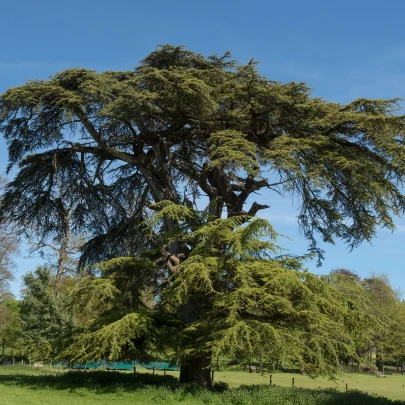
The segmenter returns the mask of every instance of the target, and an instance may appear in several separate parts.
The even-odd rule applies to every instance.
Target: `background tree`
[[[344,105],[312,97],[308,87],[301,83],[278,83],[261,76],[254,61],[244,65],[232,60],[229,55],[205,57],[182,48],[167,45],[159,48],[144,59],[134,71],[98,73],[84,69],[70,69],[57,74],[47,81],[35,80],[8,90],[0,98],[0,129],[9,144],[10,168],[19,164],[18,175],[9,184],[0,208],[2,217],[15,222],[22,228],[33,225],[44,235],[63,232],[63,217],[59,199],[71,209],[72,228],[94,236],[84,247],[81,263],[88,264],[118,256],[129,248],[133,256],[151,247],[158,249],[165,274],[160,282],[169,284],[175,267],[190,256],[194,246],[173,239],[165,246],[162,234],[201,225],[201,218],[192,216],[181,221],[167,214],[152,234],[146,234],[145,221],[161,202],[168,201],[179,206],[196,208],[199,197],[205,194],[210,202],[205,223],[224,217],[241,217],[240,226],[268,205],[250,200],[252,195],[262,189],[298,196],[301,209],[298,221],[312,251],[322,257],[316,238],[331,242],[340,237],[353,248],[364,240],[370,240],[379,226],[395,229],[391,215],[403,213],[405,201],[401,191],[404,173],[404,117],[397,114],[399,107],[396,100],[373,100],[359,99]],[[205,356],[189,360],[194,366],[181,373],[181,381],[192,382],[205,362]],[[180,306],[184,325],[192,324],[189,308],[193,300]]]
[[[397,371],[404,372],[405,356],[405,301],[398,301],[393,315],[392,324],[389,335],[387,337],[386,345],[389,349],[386,357],[391,364],[396,366]]]
[[[14,256],[18,254],[19,250],[19,239],[17,235],[13,234],[9,226],[4,225],[0,225],[0,297],[5,294],[9,291],[9,282],[13,280],[14,278],[12,270],[13,270],[15,264],[14,261]]]
[[[80,256],[80,251],[85,242],[85,237],[82,233],[78,235],[71,232],[71,226],[69,218],[69,212],[65,211],[67,216],[64,225],[65,229],[63,232],[62,239],[44,240],[38,237],[38,233],[31,229],[26,229],[24,232],[24,237],[30,247],[29,253],[30,257],[37,255],[46,260],[47,265],[54,271],[56,284],[60,285],[62,282],[65,276],[76,278],[78,274],[78,264]]]
[[[371,321],[367,324],[363,324],[363,328],[354,330],[354,334],[357,357],[340,358],[347,367],[352,360],[357,360],[359,368],[361,360],[367,360],[371,367],[374,353],[376,358],[375,364],[379,371],[384,372],[384,364],[394,365],[398,368],[401,367],[404,351],[403,337],[404,333],[404,319],[403,304],[400,291],[393,289],[387,275],[381,274],[372,274],[363,280],[353,271],[345,269],[337,269],[332,271],[330,275],[326,277],[327,281],[340,291],[351,301],[356,301],[361,313]]]
[[[0,301],[5,300],[9,298],[9,282],[14,280],[13,271],[15,264],[14,259],[19,253],[19,247],[20,239],[17,232],[15,230],[14,225],[8,221],[1,221],[0,224]],[[4,176],[0,176],[0,199],[2,196],[7,180]]]
[[[377,328],[382,328],[387,326],[382,319],[378,317],[374,310],[374,304],[368,290],[366,288],[363,280],[354,271],[343,268],[339,268],[331,271],[329,275],[324,277],[328,284],[332,285],[345,296],[350,305],[354,305],[357,309],[359,319],[363,319],[362,328],[354,328],[351,332],[356,350],[350,355],[343,353],[339,353],[339,358],[342,364],[349,368],[352,362],[356,362],[359,371],[361,362],[365,355],[371,368],[372,362],[371,353],[375,351],[374,343],[375,345],[374,337]]]
[[[15,349],[17,345],[17,341],[20,335],[19,305],[18,302],[12,294],[4,294],[0,302],[0,334],[1,356],[1,361],[4,362],[6,355],[6,350],[9,349],[9,355],[13,357]]]
[[[393,338],[396,330],[400,330],[396,324],[397,320],[401,322],[398,317],[397,311],[399,310],[400,294],[392,288],[386,275],[382,274],[380,275],[372,274],[372,276],[363,281],[370,297],[372,303],[371,312],[373,316],[380,320],[381,324],[374,329],[373,338],[376,356],[376,365],[381,372],[384,372],[384,366],[386,355],[387,357],[392,349],[389,345],[400,336]]]
[[[61,340],[70,334],[73,326],[73,320],[71,304],[67,294],[61,294],[55,287],[55,277],[49,268],[45,267],[37,267],[36,271],[26,274],[23,278],[24,288],[20,305],[21,333],[21,338],[28,357],[32,360],[53,360],[59,352],[59,346]]]

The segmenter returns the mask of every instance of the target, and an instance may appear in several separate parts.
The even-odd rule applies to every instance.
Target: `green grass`
[[[332,388],[312,389],[262,386],[254,385],[232,388],[222,393],[210,391],[196,387],[180,385],[174,376],[151,375],[150,373],[141,373],[137,375],[114,372],[74,372],[55,374],[49,374],[49,370],[35,370],[26,366],[0,367],[0,405],[71,405],[105,405],[109,404],[124,405],[130,404],[145,405],[174,404],[263,405],[271,404],[280,405],[349,405],[353,404],[382,405],[405,404],[405,401],[394,401],[387,398],[378,397],[357,391],[341,392]],[[401,385],[402,390],[396,390],[397,383],[404,380],[400,377],[390,377],[385,380],[370,376],[354,376],[349,380],[354,386],[354,381],[361,380],[357,384],[365,384],[387,386],[392,398],[404,398],[405,388]],[[216,373],[216,379],[226,381],[232,386],[267,382],[268,377],[235,371]],[[332,384],[326,380],[313,381],[302,375],[277,373],[273,375],[273,382],[278,385],[291,382],[291,377],[295,378],[296,386],[307,384],[313,388],[322,385]]]
[[[347,384],[349,390],[358,390],[366,392],[372,395],[374,394],[396,400],[400,400],[405,399],[405,376],[395,375],[391,375],[386,378],[378,378],[373,375],[360,374],[350,373],[342,375],[338,375],[335,381],[324,378],[311,379],[308,376],[295,373],[272,373],[272,383],[278,386],[287,387],[291,387],[293,377],[295,387],[312,389],[336,389],[337,391],[344,392]],[[265,385],[269,384],[269,374],[264,375],[239,371],[215,371],[214,378],[215,381],[224,381],[232,388],[236,388],[242,385],[249,385],[258,384]],[[178,376],[178,372],[171,372],[170,375]],[[142,370],[142,372],[152,372],[149,370]],[[163,374],[160,370],[156,374]]]
[[[405,376],[393,375],[386,378],[378,378],[373,375],[356,374],[352,373],[338,376],[336,381],[331,381],[325,378],[312,379],[305,375],[288,373],[274,373],[272,376],[272,383],[284,387],[291,387],[293,377],[295,387],[314,389],[323,388],[323,389],[334,388],[341,392],[345,391],[347,385],[349,390],[360,390],[371,394],[375,394],[393,399],[400,400],[405,399]],[[215,379],[224,381],[228,383],[230,387],[237,387],[243,384],[269,384],[269,375],[262,376],[259,374],[251,374],[244,372],[231,371],[229,372],[215,372]]]

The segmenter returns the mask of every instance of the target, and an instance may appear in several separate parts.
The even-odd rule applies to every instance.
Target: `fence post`
[[[133,373],[136,374],[136,366],[134,363],[133,369]]]
[[[292,379],[292,386],[294,389],[294,376]]]
[[[270,373],[270,388],[272,385],[272,376]]]
[[[348,384],[346,382],[346,392],[348,392]]]
[[[166,368],[164,368],[163,372],[164,370],[164,377],[166,374]]]
[[[152,369],[153,371],[153,376],[155,373],[155,369],[154,365]]]

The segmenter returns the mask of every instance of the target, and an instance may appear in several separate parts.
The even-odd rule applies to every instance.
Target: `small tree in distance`
[[[338,268],[331,271],[331,274],[339,274],[348,277],[350,277],[357,280],[361,280],[360,276],[355,272],[354,271],[343,268]]]

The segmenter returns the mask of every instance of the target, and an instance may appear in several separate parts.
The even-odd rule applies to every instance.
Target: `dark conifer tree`
[[[48,81],[36,80],[8,90],[0,98],[0,130],[8,141],[10,167],[19,166],[17,176],[9,184],[0,208],[2,217],[13,221],[21,227],[32,226],[46,236],[62,240],[64,235],[62,206],[69,206],[73,229],[94,236],[84,248],[81,261],[83,265],[124,255],[134,256],[154,248],[153,260],[163,269],[157,279],[157,299],[173,289],[183,270],[190,276],[188,282],[199,276],[201,266],[188,267],[205,236],[188,242],[183,237],[216,224],[220,233],[223,217],[230,233],[225,241],[204,254],[208,260],[218,260],[228,249],[232,232],[238,235],[239,229],[271,204],[271,192],[269,201],[252,201],[253,195],[264,189],[299,198],[301,210],[298,220],[304,235],[308,238],[310,251],[323,258],[316,239],[331,243],[338,237],[352,247],[373,237],[378,227],[395,228],[391,216],[404,213],[405,201],[401,188],[405,172],[404,117],[397,114],[399,100],[375,100],[359,99],[344,105],[312,97],[306,84],[273,82],[260,75],[254,60],[245,65],[232,60],[229,55],[205,57],[182,48],[166,45],[151,53],[134,71],[98,73],[84,69],[69,69],[52,76]],[[206,366],[215,347],[207,342],[201,343],[199,351],[190,349],[190,335],[179,333],[185,339],[178,346],[183,358],[181,380],[210,384]],[[193,294],[184,293],[174,307],[186,331],[203,321],[198,310],[217,306],[202,291]],[[319,365],[325,360],[325,370],[333,366],[333,356],[318,357],[326,350],[316,345]],[[203,195],[210,201],[203,214],[196,204]],[[153,212],[161,213],[158,223],[148,224]],[[256,277],[253,282],[264,292],[267,284]],[[297,276],[294,282],[308,283],[310,276]],[[227,295],[229,286],[238,287],[234,279],[220,294]],[[263,318],[272,326],[271,310]],[[286,302],[295,298],[286,289]],[[287,269],[289,265],[276,261],[278,267]],[[297,318],[292,316],[287,319],[297,326]],[[248,316],[262,316],[254,310]],[[349,341],[341,341],[342,345],[350,346]]]

